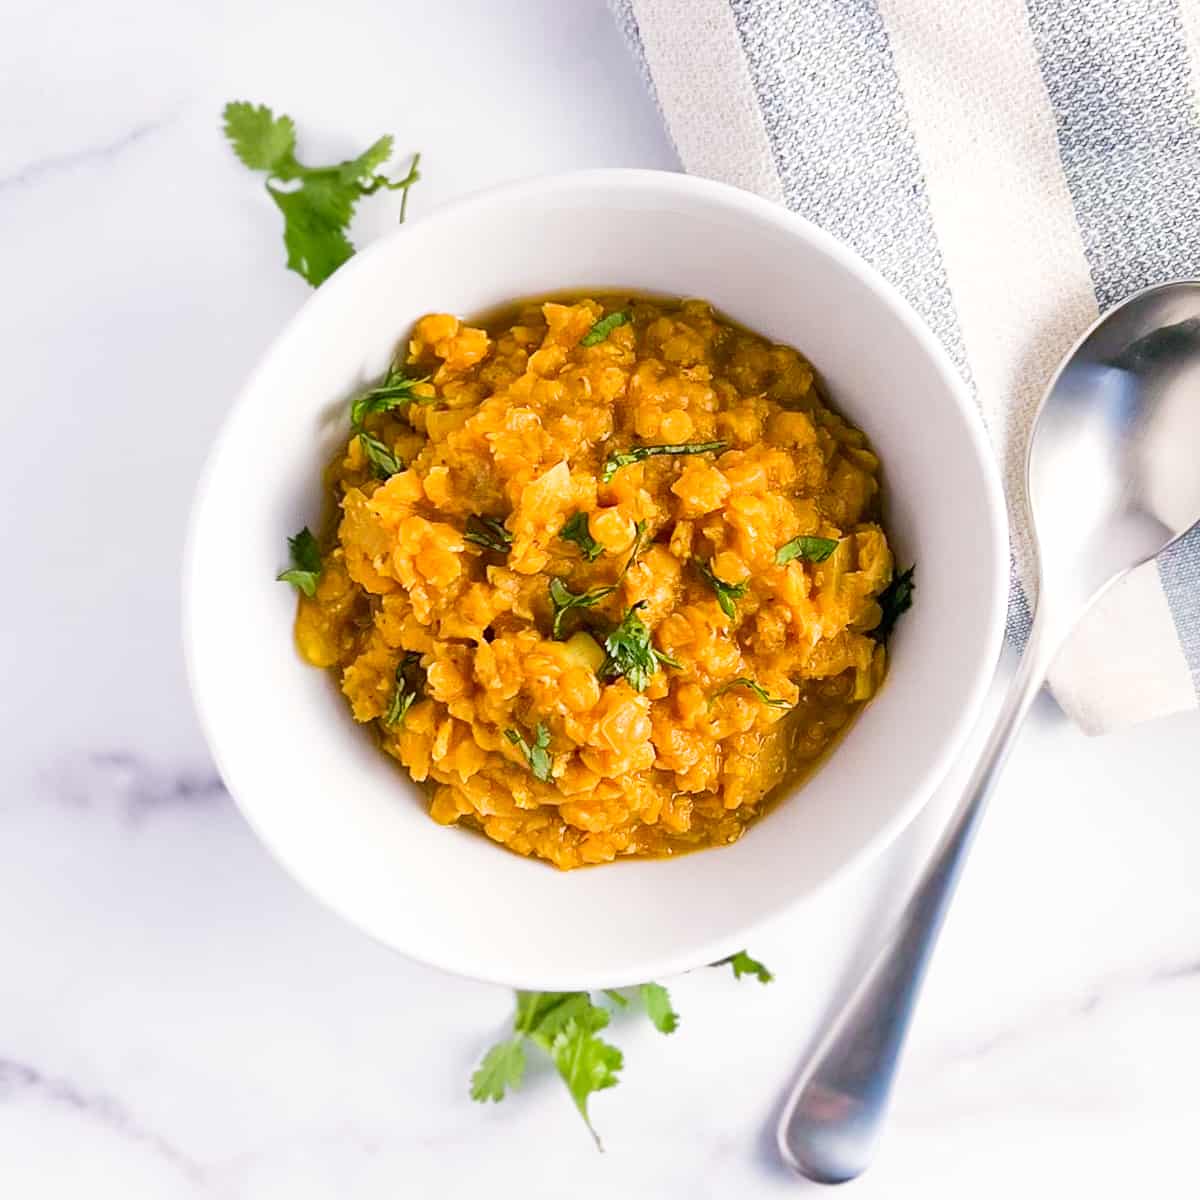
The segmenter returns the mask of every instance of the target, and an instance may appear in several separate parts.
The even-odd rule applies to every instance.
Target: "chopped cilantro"
[[[412,390],[416,384],[427,382],[427,377],[416,378],[407,376],[403,369],[392,366],[389,370],[382,384],[375,386],[354,399],[349,410],[353,430],[360,430],[367,416],[403,407],[412,402],[429,403],[436,398],[415,395]]]
[[[787,701],[772,697],[763,687],[753,680],[747,677],[738,677],[720,686],[713,694],[711,700],[714,701],[722,695],[736,687],[744,687],[752,691],[760,701],[770,706],[784,709],[792,707]]]
[[[615,451],[607,456],[602,468],[601,483],[609,483],[619,468],[641,461],[650,457],[665,455],[690,455],[723,451],[729,444],[721,440],[704,443],[658,445],[633,447],[625,451]]]
[[[553,760],[548,750],[550,739],[550,730],[540,722],[535,727],[534,741],[532,747],[516,729],[505,729],[505,738],[521,750],[534,777],[543,782],[551,781]]]
[[[395,673],[395,686],[388,709],[382,718],[383,724],[389,728],[402,725],[407,712],[423,690],[423,679],[420,669],[420,661],[421,655],[415,652],[406,652],[398,663]]]
[[[588,519],[588,514],[582,511],[577,511],[566,521],[559,532],[559,536],[562,540],[576,543],[587,561],[592,562],[603,553],[604,547],[590,535]]]
[[[494,518],[487,517],[471,516],[468,520],[466,529],[463,535],[465,540],[480,546],[506,555],[512,544],[512,536],[502,522]]]
[[[574,609],[591,607],[617,590],[615,585],[596,588],[580,594],[572,593],[560,578],[552,578],[549,585],[549,593],[553,609],[553,619],[552,632],[555,639],[562,639],[562,623],[567,613]]]
[[[839,540],[810,536],[798,536],[781,545],[776,553],[775,560],[777,564],[783,565],[795,559],[799,559],[819,563],[829,558],[839,545]]]
[[[876,599],[882,611],[881,620],[871,634],[878,642],[885,643],[891,634],[899,617],[911,607],[915,585],[914,578],[915,564],[906,571],[896,576]]]
[[[748,580],[737,583],[727,583],[716,576],[710,565],[697,558],[693,562],[701,576],[709,583],[715,593],[720,607],[724,614],[732,620],[736,617],[736,608],[735,601],[745,596],[749,585]]]
[[[586,347],[592,347],[604,341],[614,329],[629,322],[631,318],[628,312],[622,311],[616,311],[596,321],[589,330],[581,339],[579,345]]]
[[[320,551],[317,541],[306,526],[294,536],[287,538],[292,566],[279,574],[276,580],[290,583],[310,599],[314,595],[322,567]]]
[[[358,434],[359,443],[374,475],[381,480],[386,480],[404,470],[404,463],[383,441],[364,431]]]
[[[606,657],[598,673],[603,677],[617,678],[623,676],[637,692],[643,691],[660,663],[678,668],[680,664],[656,649],[652,644],[650,633],[638,615],[638,610],[645,606],[645,601],[640,601],[628,610],[619,624],[609,633],[604,642]]]

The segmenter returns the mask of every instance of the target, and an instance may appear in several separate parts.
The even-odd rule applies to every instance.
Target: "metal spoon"
[[[1200,472],[1194,468],[1200,445],[1200,280],[1150,287],[1113,308],[1090,328],[1060,366],[1043,399],[1028,440],[1023,497],[1031,534],[1038,592],[1032,630],[1005,704],[955,815],[889,937],[800,1074],[780,1120],[777,1142],[785,1162],[817,1183],[839,1183],[855,1178],[868,1166],[883,1123],[898,1061],[928,960],[975,829],[1018,730],[1059,648],[1086,608],[1119,577],[1148,560],[1200,522]]]

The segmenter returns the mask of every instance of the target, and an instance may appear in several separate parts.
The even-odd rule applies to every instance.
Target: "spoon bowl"
[[[869,1165],[886,1113],[896,1069],[927,964],[975,829],[1021,724],[1059,648],[1085,611],[1109,586],[1192,529],[1200,518],[1200,475],[1193,465],[1200,442],[1200,281],[1183,281],[1144,289],[1103,315],[1081,338],[1052,379],[1030,431],[1022,498],[1029,524],[1035,592],[1033,624],[1016,677],[963,798],[895,926],[801,1072],[781,1116],[777,1139],[784,1161],[817,1183],[839,1183],[856,1177]]]
[[[1187,281],[1146,288],[1105,314],[1082,336],[1050,383],[1032,431],[1028,451],[1028,505],[1038,564],[1037,614],[1049,641],[1059,643],[1100,591],[1126,571],[1156,556],[1169,542],[1184,534],[1200,516],[1200,474],[1195,469],[1195,449],[1200,446],[1200,282]]]

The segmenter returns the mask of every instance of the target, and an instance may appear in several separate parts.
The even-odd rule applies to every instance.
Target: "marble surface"
[[[608,1152],[598,1156],[555,1079],[536,1073],[520,1096],[486,1109],[467,1100],[466,1078],[509,1014],[510,995],[402,960],[340,923],[290,882],[256,843],[215,776],[189,705],[178,642],[178,565],[189,494],[208,443],[246,372],[307,291],[283,266],[277,217],[217,136],[219,110],[227,98],[261,99],[296,115],[312,156],[350,152],[385,130],[426,156],[413,212],[508,176],[592,165],[675,165],[648,99],[600,0],[343,3],[5,0],[0,59],[0,246],[5,364],[0,522],[9,577],[0,606],[4,688],[0,804],[0,1196],[19,1198],[261,1198],[782,1196],[803,1189],[777,1165],[767,1129],[797,1057],[936,829],[936,807],[888,852],[749,944],[777,973],[769,988],[706,970],[670,982],[684,1021],[671,1039],[619,1022],[627,1066],[621,1086],[593,1100]],[[1200,719],[1191,714],[1094,742],[1082,738],[1043,700],[1015,756],[979,843],[930,978],[877,1167],[847,1191],[865,1197],[1190,1197],[1198,1194],[1190,1146],[1200,1127],[1200,802]],[[388,219],[375,208],[355,228],[365,240]]]

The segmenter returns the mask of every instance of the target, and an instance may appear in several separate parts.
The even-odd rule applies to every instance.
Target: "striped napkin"
[[[1016,496],[1026,430],[1046,383],[1061,357],[1098,313],[1144,285],[1200,274],[1200,119],[1193,75],[1200,67],[1200,0],[609,0],[637,57],[686,170],[761,193],[810,219],[861,253],[903,292],[946,346],[980,403],[1011,497]],[[1066,712],[1090,734],[1196,706],[1200,681],[1200,533],[1195,532],[1110,591],[1067,645],[1051,673],[1051,689]],[[1022,514],[1012,510],[1014,573],[1009,634],[1020,641],[1030,619],[1022,581],[1029,578],[1028,539]]]

